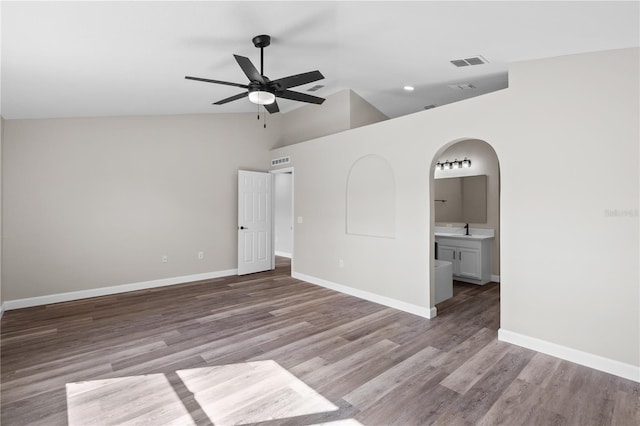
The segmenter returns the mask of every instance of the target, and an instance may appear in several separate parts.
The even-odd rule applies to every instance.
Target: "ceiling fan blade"
[[[274,101],[272,104],[265,104],[264,106],[267,111],[272,114],[280,111],[278,106],[277,102]]]
[[[212,83],[220,84],[238,87],[243,88],[248,88],[248,85],[246,85],[235,83],[223,81],[208,79],[196,77],[189,76],[185,76],[185,80],[186,79],[205,82]]]
[[[234,54],[235,59],[243,71],[250,81],[257,81],[262,84],[266,84],[266,83],[262,75],[258,71],[248,58]]]
[[[283,90],[285,91],[275,92],[276,97],[277,97],[303,102],[317,104],[322,104],[326,99],[322,98],[302,93],[288,90]]]
[[[325,78],[324,77],[319,70],[308,72],[277,79],[272,82],[275,83],[279,90],[284,90],[289,88],[298,86],[320,80]]]
[[[220,105],[243,98],[248,96],[248,92],[244,92],[239,94],[220,100],[212,104],[216,105]]]

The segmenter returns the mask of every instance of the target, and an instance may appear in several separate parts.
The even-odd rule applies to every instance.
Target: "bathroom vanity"
[[[470,235],[466,235],[462,232],[435,232],[435,241],[437,245],[437,259],[453,263],[452,264],[453,279],[474,284],[483,285],[491,281],[493,230],[475,230],[471,229]]]

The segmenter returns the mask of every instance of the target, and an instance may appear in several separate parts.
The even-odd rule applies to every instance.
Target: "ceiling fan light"
[[[262,105],[267,105],[275,103],[275,94],[265,91],[261,91],[251,91],[248,96],[250,101],[255,104]]]

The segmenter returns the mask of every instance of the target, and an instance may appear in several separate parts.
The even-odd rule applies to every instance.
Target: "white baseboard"
[[[5,304],[3,303],[1,304],[0,305],[0,319],[4,313],[5,309]]]
[[[636,366],[578,350],[514,332],[500,328],[498,332],[498,340],[517,345],[585,366],[608,373],[640,383],[640,366]]]
[[[494,282],[499,283],[500,281],[500,276],[498,275],[491,275],[491,277],[490,278],[492,282]]]
[[[102,296],[152,288],[160,287],[191,282],[222,277],[233,275],[237,275],[237,269],[226,270],[185,276],[175,277],[121,285],[71,292],[6,301],[3,305],[3,309],[10,310],[42,305]]]
[[[346,294],[396,309],[416,315],[429,319],[436,317],[437,311],[435,307],[429,308],[401,301],[362,290],[331,282],[315,277],[295,272],[293,272],[291,277],[304,281]]]
[[[292,254],[290,253],[279,251],[275,250],[277,251],[274,252],[276,256],[284,257],[287,258],[291,259],[292,258]]]

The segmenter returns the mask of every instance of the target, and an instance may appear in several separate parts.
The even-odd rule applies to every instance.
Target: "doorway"
[[[293,262],[294,246],[294,173],[293,168],[284,168],[282,169],[272,170],[274,184],[273,205],[273,225],[274,265],[276,256],[289,259]]]
[[[434,253],[429,262],[431,281],[430,291],[432,303],[439,302],[437,308],[439,314],[443,312],[443,308],[448,308],[459,293],[464,292],[478,293],[494,288],[498,295],[495,300],[499,300],[500,266],[500,167],[496,152],[489,143],[478,139],[459,139],[443,146],[433,158],[430,170],[431,217],[429,226],[431,246]],[[442,295],[442,270],[435,271],[436,265],[441,268],[447,261],[451,263],[453,290],[453,297],[449,302],[436,299],[436,287]],[[456,236],[453,240],[444,238],[443,234]],[[468,233],[474,238],[465,238],[460,236]],[[494,308],[499,312],[499,301]],[[477,251],[473,243],[478,245]]]

